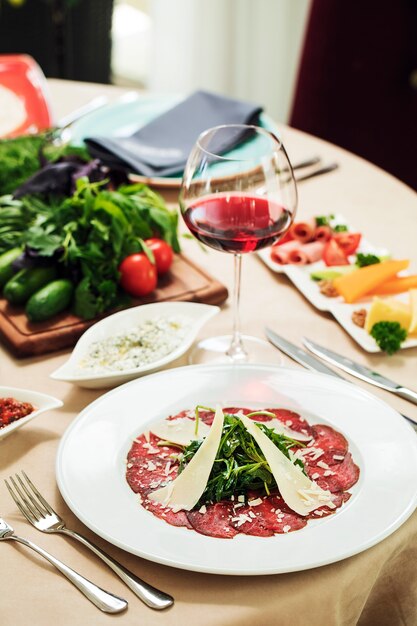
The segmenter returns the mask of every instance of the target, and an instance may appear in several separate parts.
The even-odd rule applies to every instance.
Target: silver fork
[[[59,516],[44,498],[23,470],[21,471],[25,481],[16,473],[16,479],[10,477],[11,486],[7,480],[5,480],[6,485],[13,499],[23,515],[33,526],[42,532],[49,533],[60,533],[76,539],[88,548],[110,567],[135,594],[150,608],[162,610],[170,606],[174,603],[173,597],[155,588],[142,580],[123,566],[88,539],[76,532],[66,528],[64,520]]]
[[[102,611],[108,613],[119,613],[127,608],[128,604],[127,601],[104,590],[79,574],[49,553],[30,541],[14,534],[13,528],[0,518],[0,541],[5,540],[13,540],[30,548],[42,556],[52,564],[92,602],[96,606]]]

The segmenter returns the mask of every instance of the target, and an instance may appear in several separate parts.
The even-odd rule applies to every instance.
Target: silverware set
[[[143,603],[152,609],[161,610],[173,605],[174,601],[173,597],[159,590],[142,580],[118,562],[96,545],[80,534],[67,528],[64,521],[41,494],[23,470],[21,476],[17,474],[5,481],[8,491],[22,514],[31,525],[41,532],[50,534],[59,533],[77,540],[90,550],[112,569]],[[13,528],[0,518],[0,540],[14,540],[36,551],[50,562],[65,576],[96,606],[102,611],[108,613],[118,613],[124,611],[128,605],[127,601],[104,590],[94,584],[30,541],[14,534]]]
[[[391,392],[416,404],[417,404],[417,393],[409,389],[362,365],[356,363],[347,358],[317,344],[306,338],[303,338],[303,343],[313,355],[285,339],[269,328],[265,328],[265,333],[269,341],[282,352],[306,368],[313,371],[319,372],[336,377],[347,382],[351,382],[326,365],[322,360],[326,361],[360,379]],[[404,418],[415,426],[417,425],[417,419],[401,414]]]

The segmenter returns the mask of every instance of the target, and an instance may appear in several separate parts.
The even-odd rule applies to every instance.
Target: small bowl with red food
[[[0,441],[44,412],[64,405],[61,401],[51,396],[37,392],[14,387],[0,386]]]

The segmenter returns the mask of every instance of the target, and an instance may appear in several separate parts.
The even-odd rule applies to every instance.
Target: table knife
[[[311,371],[314,371],[330,375],[346,382],[351,382],[330,368],[324,363],[314,356],[308,353],[294,344],[283,338],[269,328],[265,328],[265,332],[267,337],[272,344],[288,356]],[[417,419],[401,414],[404,418],[415,426],[417,425]]]
[[[327,362],[335,366],[364,381],[388,391],[417,405],[417,393],[410,389],[401,385],[400,384],[365,366],[357,363],[324,347],[321,346],[306,338],[303,338],[303,343],[307,348],[311,352]]]

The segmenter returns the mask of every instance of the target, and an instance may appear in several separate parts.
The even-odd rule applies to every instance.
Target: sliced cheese
[[[333,280],[333,285],[338,292],[348,303],[352,303],[370,292],[376,287],[385,281],[393,277],[400,271],[407,268],[409,264],[409,260],[388,260],[383,262],[360,268],[348,274],[338,277]]]
[[[316,509],[325,505],[333,507],[332,497],[330,492],[322,489],[313,481],[303,474],[300,467],[293,464],[252,420],[241,414],[240,418],[247,430],[254,438],[263,453],[278,486],[279,491],[282,497],[288,506],[297,513],[301,515],[306,515]]]
[[[375,297],[366,317],[365,329],[369,334],[373,326],[377,323],[383,321],[397,322],[408,331],[411,320],[411,313],[409,305],[394,299],[394,298],[385,299],[385,300]]]
[[[271,429],[278,434],[282,434],[297,441],[309,441],[313,438],[310,435],[301,433],[293,430],[284,425],[280,420],[276,418],[266,422],[260,422],[268,428]]]
[[[213,423],[207,436],[194,456],[185,468],[177,478],[164,487],[149,494],[149,499],[171,508],[176,512],[180,510],[191,510],[197,503],[204,491],[208,481],[219,446],[223,429],[224,415],[220,407],[217,406]]]
[[[196,431],[196,422],[186,417],[172,420],[167,420],[165,419],[158,423],[153,425],[150,430],[153,434],[162,439],[179,445],[186,446],[190,444],[193,440],[202,439],[206,437],[210,431],[210,427],[200,420],[197,425],[197,434]]]
[[[410,301],[411,319],[409,329],[409,334],[417,334],[417,289],[411,289],[409,292]]]

